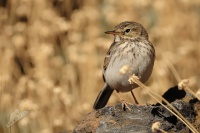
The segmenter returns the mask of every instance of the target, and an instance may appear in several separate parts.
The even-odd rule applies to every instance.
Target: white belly
[[[119,57],[115,59],[116,54],[112,55],[112,56],[109,63],[107,68],[104,74],[106,82],[107,82],[109,86],[113,89],[118,90],[121,92],[125,92],[130,91],[135,88],[138,87],[136,84],[130,84],[128,81],[130,75],[134,74],[140,78],[141,82],[146,82],[150,76],[151,75],[154,63],[154,56],[150,56],[146,54],[141,55],[140,51],[137,49],[135,49],[134,52],[125,52],[124,56],[123,57]],[[131,73],[122,75],[119,71],[124,65],[128,65],[131,66],[132,70]]]

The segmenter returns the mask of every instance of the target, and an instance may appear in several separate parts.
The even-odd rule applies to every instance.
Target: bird
[[[152,72],[154,64],[155,56],[155,51],[154,47],[150,41],[149,42],[148,34],[145,28],[139,23],[131,21],[126,21],[121,23],[114,27],[114,30],[107,31],[104,33],[114,35],[114,41],[110,46],[106,55],[104,59],[103,70],[103,75],[104,85],[102,89],[98,95],[94,103],[93,108],[98,109],[103,108],[107,103],[110,97],[115,89],[122,103],[127,106],[126,102],[121,98],[120,93],[131,92],[136,104],[139,104],[132,91],[139,86],[136,84],[130,84],[128,81],[130,75],[135,74],[139,79],[144,84],[149,78]],[[127,65],[131,68],[129,74],[120,74],[120,70],[123,66],[127,66]]]

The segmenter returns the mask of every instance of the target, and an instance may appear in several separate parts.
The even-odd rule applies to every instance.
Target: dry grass
[[[68,130],[72,130],[77,123],[84,117],[84,115],[92,110],[93,103],[103,84],[102,75],[101,77],[103,59],[108,48],[112,41],[113,37],[104,35],[104,31],[112,29],[117,24],[126,20],[131,20],[139,22],[146,27],[150,37],[150,41],[154,44],[156,51],[156,61],[153,73],[147,84],[151,88],[160,94],[164,92],[170,87],[177,84],[176,74],[171,71],[170,64],[177,70],[178,74],[181,78],[189,78],[190,82],[189,86],[193,91],[197,91],[200,87],[200,70],[200,47],[199,43],[200,25],[200,0],[188,1],[190,0],[164,1],[157,0],[153,1],[143,0],[128,1],[120,0],[116,1],[112,0],[103,0],[95,1],[89,0],[85,1],[77,0],[65,0],[61,1],[57,0],[0,0],[0,67],[0,132],[7,132],[10,130],[5,126],[9,119],[10,114],[16,109],[31,111],[28,115],[12,126],[12,132],[28,133],[33,133],[37,132],[46,133]],[[153,102],[155,101],[140,89],[135,90],[140,103]],[[108,104],[113,105],[120,100],[113,94]],[[123,94],[128,96],[128,100],[130,100],[131,94]]]
[[[198,133],[197,129],[185,118],[182,115],[178,110],[165,99],[160,95],[154,92],[149,88],[142,83],[137,76],[133,75],[131,76],[130,76],[129,80],[130,84],[135,84],[135,83],[149,95],[159,103],[170,112],[180,120],[194,133]],[[181,85],[183,86],[180,88],[179,86],[179,89],[184,89],[188,87],[185,85],[186,86]],[[170,107],[168,107],[160,101],[166,102],[165,103]],[[184,80],[179,83],[179,84],[184,84],[182,83],[186,80]]]

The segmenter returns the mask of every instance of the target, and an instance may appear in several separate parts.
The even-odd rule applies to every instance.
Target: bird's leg
[[[122,99],[120,94],[118,90],[115,91],[117,92],[119,99],[120,97],[120,99],[122,103],[122,109],[125,109],[126,106],[130,111],[132,109],[129,107],[127,102],[126,102]]]
[[[131,89],[131,93],[136,104],[140,104],[139,103],[136,98],[132,90]]]

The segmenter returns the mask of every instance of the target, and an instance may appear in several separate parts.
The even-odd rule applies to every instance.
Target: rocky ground
[[[139,106],[135,105],[131,105],[131,110],[126,109],[122,109],[121,103],[114,106],[108,106],[98,110],[88,113],[82,121],[76,127],[73,132],[76,133],[91,133],[93,132],[100,133],[147,133],[152,132],[152,124],[156,122],[160,122],[160,129],[167,132],[173,132],[186,133],[190,132],[189,128],[175,116],[159,104],[151,105],[145,105]],[[200,102],[195,98],[190,95],[183,90],[178,90],[177,85],[167,91],[163,96],[166,99],[190,122],[191,122],[194,127],[200,132],[200,123],[199,118]]]

